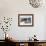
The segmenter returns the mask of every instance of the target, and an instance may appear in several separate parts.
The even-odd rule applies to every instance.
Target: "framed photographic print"
[[[18,14],[18,26],[33,26],[34,24],[34,18],[33,14]]]

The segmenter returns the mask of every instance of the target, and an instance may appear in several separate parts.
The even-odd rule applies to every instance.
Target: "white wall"
[[[28,0],[0,0],[0,17],[6,16],[7,17],[12,17],[13,19],[12,26],[10,30],[11,31],[8,31],[12,36],[18,40],[26,40],[30,37],[31,37],[35,34],[36,34],[38,39],[41,40],[46,40],[45,35],[46,37],[45,33],[46,35],[45,30],[45,19],[46,11],[46,7],[45,9],[46,6],[44,6],[39,8],[34,8],[30,6],[32,5],[30,5]],[[18,27],[18,14],[34,14],[34,26],[32,27]],[[0,35],[3,35],[1,33],[3,32],[1,30]],[[1,39],[4,37],[0,36],[0,40]]]

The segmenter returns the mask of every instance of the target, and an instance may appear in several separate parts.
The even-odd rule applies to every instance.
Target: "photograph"
[[[33,19],[33,14],[18,14],[18,26],[33,26],[33,22],[34,24]]]

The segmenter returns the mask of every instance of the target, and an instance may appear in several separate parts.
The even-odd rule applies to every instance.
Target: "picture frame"
[[[24,26],[22,27],[26,26],[24,27],[33,26],[34,24],[34,15],[32,14],[18,14],[18,26]]]

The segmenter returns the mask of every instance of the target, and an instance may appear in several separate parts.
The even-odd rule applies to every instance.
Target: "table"
[[[15,46],[41,46],[39,45],[43,46],[46,46],[46,40],[43,40],[35,41],[23,40],[10,40],[6,43],[17,45]]]

